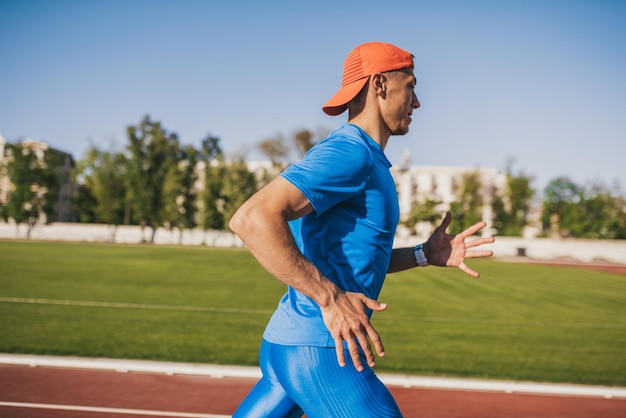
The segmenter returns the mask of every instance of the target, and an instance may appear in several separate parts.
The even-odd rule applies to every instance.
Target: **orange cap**
[[[389,43],[375,42],[361,44],[350,52],[344,62],[344,69],[341,88],[322,108],[325,113],[332,116],[338,115],[344,112],[347,108],[347,103],[351,101],[361,90],[365,85],[371,74],[414,67],[412,54]]]

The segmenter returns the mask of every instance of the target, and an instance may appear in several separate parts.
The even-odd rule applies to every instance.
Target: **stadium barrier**
[[[568,260],[580,262],[600,262],[626,264],[626,240],[608,240],[531,238],[497,237],[496,242],[485,247],[493,250],[496,258],[521,258],[551,260]],[[0,239],[85,242],[132,244],[148,243],[151,239],[152,229],[138,226],[70,223],[55,223],[33,226],[29,234],[27,225],[0,222]],[[156,228],[153,245],[186,245],[218,247],[244,247],[242,241],[229,231],[193,229],[175,229]],[[428,237],[398,235],[394,243],[395,247],[412,246],[424,241]]]

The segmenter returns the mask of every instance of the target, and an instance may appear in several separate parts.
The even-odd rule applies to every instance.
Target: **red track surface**
[[[22,418],[26,417],[67,418],[125,418],[141,416],[184,416],[179,413],[203,414],[195,416],[227,416],[233,413],[239,402],[253,385],[255,381],[251,379],[235,378],[222,379],[209,377],[139,373],[124,373],[109,371],[46,367],[33,367],[14,365],[0,365],[0,417]],[[620,418],[626,417],[626,399],[609,399],[597,397],[577,397],[424,389],[390,387],[406,417],[450,418],[457,417],[503,418],[556,417],[581,418],[585,417]],[[43,405],[54,405],[77,406],[89,408],[112,408],[136,411],[78,410],[40,408]],[[6,403],[16,403],[12,407]]]

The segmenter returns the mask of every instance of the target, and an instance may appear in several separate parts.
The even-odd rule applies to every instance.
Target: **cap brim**
[[[365,77],[342,87],[322,108],[325,113],[331,116],[335,116],[344,112],[347,108],[347,103],[351,101],[362,89],[368,81],[369,77]]]

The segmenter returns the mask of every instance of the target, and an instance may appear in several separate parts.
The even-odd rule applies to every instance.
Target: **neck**
[[[357,126],[370,136],[381,148],[384,151],[391,135],[387,127],[378,115],[367,115],[365,110],[357,115],[350,114],[348,122]]]

